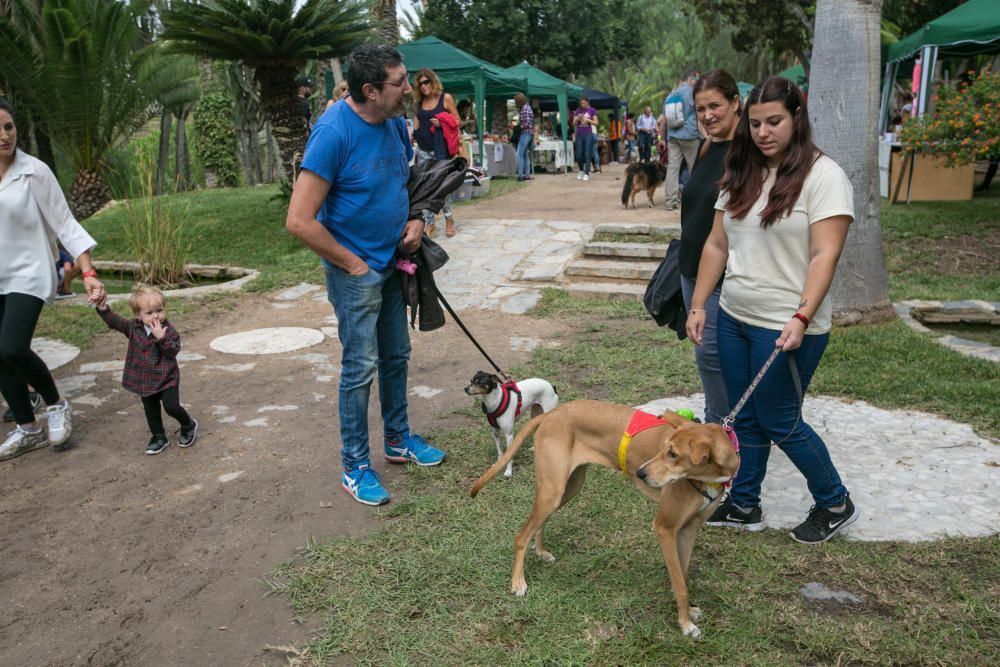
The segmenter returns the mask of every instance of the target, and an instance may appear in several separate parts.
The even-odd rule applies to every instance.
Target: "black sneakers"
[[[845,509],[841,512],[834,512],[829,509],[811,508],[806,520],[792,530],[790,534],[795,541],[805,544],[820,544],[832,538],[844,528],[858,519],[859,513],[848,495],[845,502]]]
[[[42,406],[42,398],[38,393],[31,391],[33,392],[29,392],[29,400],[30,400],[33,412],[37,412]],[[12,409],[8,408],[3,415],[3,422],[12,422],[16,420]]]
[[[157,434],[152,436],[144,453],[148,455],[157,455],[166,449],[169,444],[169,442],[165,435]]]
[[[198,422],[192,418],[190,423],[186,426],[182,426],[179,431],[178,446],[182,448],[186,448],[192,446],[197,438]]]
[[[735,505],[727,498],[718,506],[713,514],[706,523],[710,526],[735,527],[754,532],[763,530],[764,526],[762,522],[762,511],[758,505],[745,512]]]

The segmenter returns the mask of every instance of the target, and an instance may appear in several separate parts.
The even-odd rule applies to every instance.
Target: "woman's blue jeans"
[[[342,346],[342,367],[339,391],[339,416],[344,470],[369,461],[368,408],[371,384],[378,369],[379,394],[385,439],[396,440],[409,433],[406,390],[408,362],[411,350],[400,280],[394,265],[380,271],[372,269],[362,276],[351,276],[341,269],[324,261],[328,298],[334,307],[338,322],[338,336]]]
[[[701,379],[705,396],[705,408],[704,419],[706,423],[719,423],[731,410],[727,397],[727,391],[720,367],[717,340],[717,321],[721,288],[717,288],[713,290],[705,304],[705,322],[702,345],[695,345],[696,365]],[[682,294],[686,310],[690,309],[695,283],[693,279],[681,275]]]
[[[530,176],[532,172],[531,165],[531,159],[533,143],[533,136],[528,133],[521,133],[516,150],[517,160],[517,176]]]
[[[591,158],[594,148],[594,134],[592,132],[583,134],[577,133],[575,141],[575,156],[578,167],[584,174],[589,175]]]
[[[786,353],[781,353],[776,359],[736,418],[734,426],[741,445],[741,462],[738,474],[732,485],[730,500],[739,507],[754,507],[760,505],[760,488],[765,475],[772,442],[777,444],[804,476],[817,508],[835,507],[845,502],[847,492],[831,459],[825,443],[800,416],[801,403],[793,383]],[[718,317],[718,348],[722,371],[730,404],[736,404],[773,351],[780,331],[752,326],[741,322],[720,309]],[[801,347],[793,352],[803,395],[829,341],[829,334],[805,336]]]

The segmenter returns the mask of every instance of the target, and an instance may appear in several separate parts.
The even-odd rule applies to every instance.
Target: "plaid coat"
[[[121,332],[129,339],[122,380],[123,387],[144,397],[157,393],[165,389],[179,386],[179,369],[176,359],[181,347],[179,334],[167,321],[163,322],[166,333],[163,339],[158,340],[151,334],[147,334],[141,320],[137,318],[126,320],[109,309],[96,311],[110,328]]]

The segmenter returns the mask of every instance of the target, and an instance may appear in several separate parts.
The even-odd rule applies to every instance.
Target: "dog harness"
[[[507,410],[511,403],[511,394],[516,394],[516,402],[515,419],[521,414],[522,404],[522,396],[521,392],[514,381],[510,381],[501,385],[501,399],[497,409],[491,412],[486,408],[485,403],[481,404],[482,410],[486,416],[488,422],[493,428],[498,429],[498,418]]]
[[[619,443],[618,454],[619,467],[627,478],[629,474],[626,460],[627,454],[627,450],[632,438],[639,433],[650,428],[669,423],[665,420],[663,420],[651,414],[637,409],[633,414],[627,427]]]

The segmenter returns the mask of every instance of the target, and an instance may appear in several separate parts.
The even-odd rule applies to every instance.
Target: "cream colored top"
[[[74,258],[96,246],[96,242],[74,217],[55,177],[47,165],[18,149],[13,162],[0,184],[0,294],[21,293],[31,295],[51,304],[55,293],[57,280],[53,247],[56,237]]]
[[[790,215],[782,217],[767,229],[760,227],[760,214],[766,206],[768,194],[774,182],[777,169],[769,169],[761,194],[745,218],[735,220],[727,211],[724,216],[724,226],[728,239],[729,253],[719,306],[733,317],[750,325],[780,331],[796,312],[805,283],[810,257],[810,224],[835,216],[846,216],[854,220],[853,189],[843,169],[824,154],[812,166]],[[828,293],[814,315],[806,332],[811,335],[829,332],[832,321],[832,304]],[[721,192],[715,206],[716,210],[725,210],[729,193]]]

